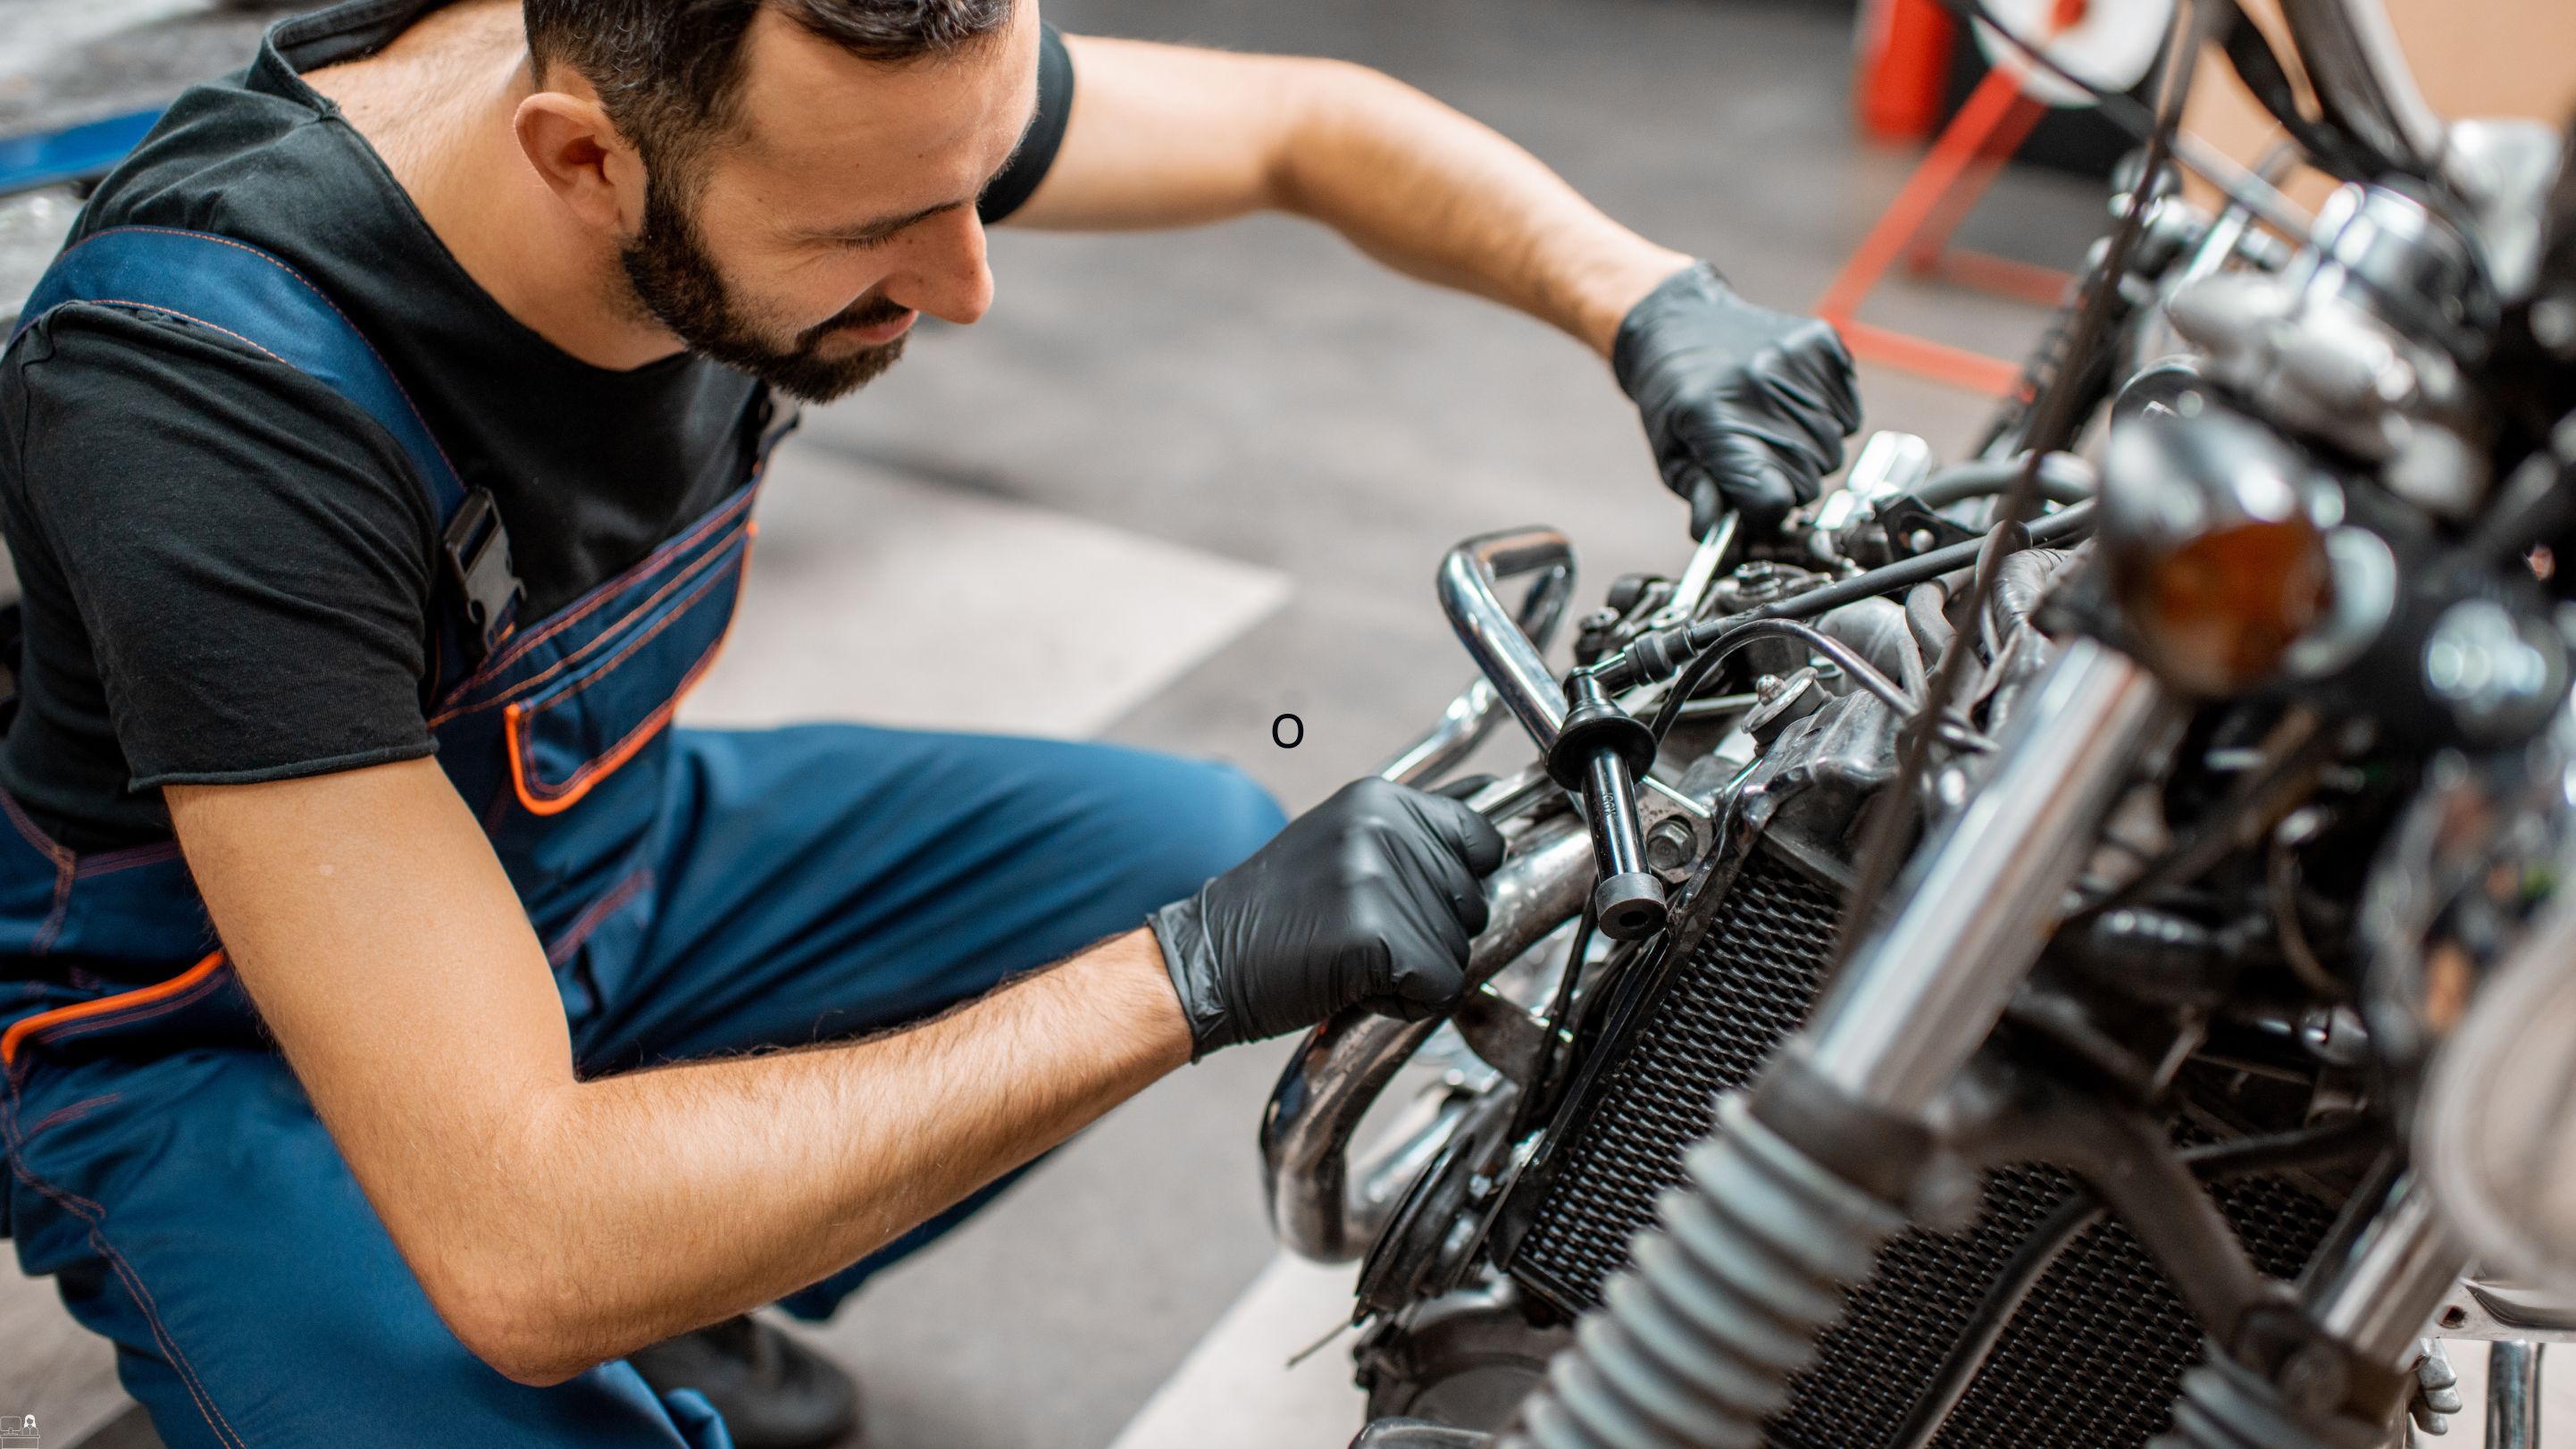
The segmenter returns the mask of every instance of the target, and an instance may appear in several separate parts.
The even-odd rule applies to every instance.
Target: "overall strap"
[[[443,538],[449,581],[463,613],[461,641],[477,661],[507,633],[523,590],[513,570],[506,533],[486,489],[467,489],[404,388],[372,344],[326,294],[285,262],[253,246],[211,234],[163,228],[125,227],[98,232],[57,258],[23,308],[11,343],[39,318],[65,304],[80,303],[161,313],[216,330],[316,380],[377,421],[407,457],[433,505]]]

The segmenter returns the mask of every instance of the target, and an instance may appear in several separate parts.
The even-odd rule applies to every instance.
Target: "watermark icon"
[[[0,1445],[8,1449],[37,1449],[40,1444],[38,1421],[35,1415],[0,1415]]]

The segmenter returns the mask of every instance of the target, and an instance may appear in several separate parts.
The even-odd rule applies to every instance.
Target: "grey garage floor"
[[[1656,485],[1633,417],[1596,359],[1523,319],[1383,275],[1328,235],[1266,219],[1194,234],[1136,239],[997,235],[1000,304],[976,329],[926,329],[907,364],[859,398],[811,416],[772,503],[756,595],[868,609],[871,628],[808,646],[782,618],[699,706],[726,715],[833,708],[1079,733],[1235,759],[1297,806],[1371,766],[1430,719],[1466,670],[1429,596],[1432,565],[1456,537],[1504,525],[1550,521],[1576,536],[1593,590],[1622,570],[1679,565],[1682,512]],[[1855,145],[1846,120],[1849,6],[1679,0],[1058,0],[1050,16],[1069,29],[1343,56],[1385,67],[1515,135],[1627,222],[1722,264],[1745,291],[1784,305],[1809,304],[1904,176],[1908,158]],[[942,1249],[888,1275],[824,1333],[869,1384],[874,1443],[887,1449],[1080,1449],[1107,1444],[1272,1255],[1255,1184],[1252,1129],[1281,1049],[1235,1051],[1174,1078],[1098,1127]],[[998,656],[972,677],[927,677],[817,700],[792,675],[860,676],[891,647],[995,606],[1018,611],[1073,669],[1053,674]],[[39,14],[148,27],[112,42],[116,64],[176,66],[239,41],[181,0],[1,0],[0,56],[39,47]],[[1970,228],[1972,238],[2036,261],[2067,263],[2093,229],[2099,205],[2085,186],[2015,177]],[[1873,307],[1877,319],[2012,356],[2039,323],[2027,309],[1897,285]],[[1983,405],[1959,393],[1872,371],[1869,425],[1924,432],[1945,450],[1964,445]],[[40,1305],[0,1313],[0,1330],[49,1355],[59,1339]],[[97,112],[115,108],[114,77],[69,75],[58,91]],[[1303,747],[1275,748],[1270,723],[1284,711],[1303,717]],[[101,1367],[65,1346],[63,1374]],[[28,105],[28,92],[0,89],[0,112]],[[130,1422],[94,1442],[142,1443]]]

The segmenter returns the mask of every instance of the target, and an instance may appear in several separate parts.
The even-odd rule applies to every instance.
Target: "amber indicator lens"
[[[2281,521],[2242,520],[2192,537],[2163,552],[2131,558],[2121,572],[2124,611],[2159,674],[2177,686],[2206,695],[2227,695],[2247,690],[2276,672],[2288,648],[2331,609],[2333,589],[2332,572],[2321,533],[2307,517],[2294,515]]]

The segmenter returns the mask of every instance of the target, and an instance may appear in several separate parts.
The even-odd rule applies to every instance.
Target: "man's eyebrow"
[[[912,226],[936,216],[960,209],[971,203],[962,200],[942,203],[906,214],[878,219],[845,227],[825,228],[806,233],[811,239],[863,243],[882,241]]]
[[[879,219],[846,227],[825,228],[806,233],[808,239],[865,245],[885,240],[907,228],[934,217],[975,204],[992,184],[1010,171],[1042,118],[1038,108],[1033,105],[1029,120],[1025,123],[1011,152],[978,189],[976,199],[942,203],[907,214]]]
[[[972,205],[972,201],[960,200],[941,203],[906,214],[878,219],[849,226],[818,229],[805,234],[807,239],[859,244],[869,244],[885,240],[920,222]],[[1036,127],[1038,117],[1033,114],[1011,153],[978,190],[978,196],[1009,170]]]

